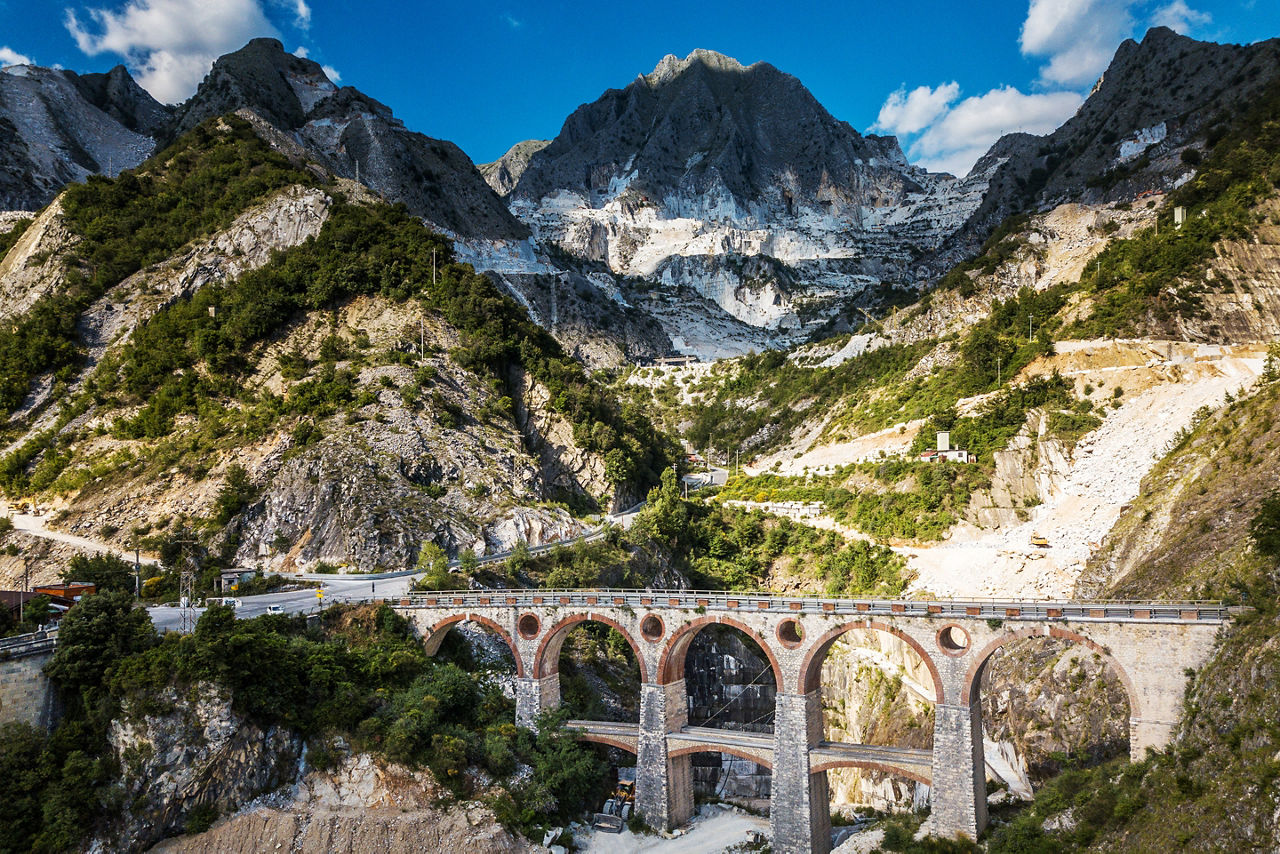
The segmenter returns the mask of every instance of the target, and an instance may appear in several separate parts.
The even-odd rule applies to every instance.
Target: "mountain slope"
[[[139,164],[155,150],[155,142],[146,132],[164,117],[164,109],[142,91],[124,81],[117,70],[106,76],[80,78],[69,72],[30,66],[13,66],[0,71],[0,209],[34,210],[46,204],[62,187],[96,173],[115,174]]]
[[[98,178],[71,188],[10,250],[3,269],[24,270],[29,257],[54,256],[64,280],[29,300],[0,336],[7,424],[0,482],[10,496],[35,498],[60,508],[56,524],[111,540],[161,546],[203,517],[201,541],[220,561],[293,567],[327,563],[387,569],[412,565],[423,542],[480,552],[577,533],[583,525],[546,501],[563,501],[583,510],[633,502],[672,459],[667,444],[635,410],[623,411],[486,279],[454,261],[447,241],[404,213],[318,166],[272,153],[244,119],[224,117],[204,122],[151,162],[113,182]],[[198,208],[211,219],[189,223],[183,207],[163,214],[154,205],[171,193],[190,199],[197,186],[212,194]]]
[[[1069,201],[1092,203],[1130,199],[1146,189],[1170,190],[1187,178],[1198,160],[1196,154],[1181,155],[1249,106],[1255,96],[1280,75],[1280,38],[1245,46],[1196,41],[1161,26],[1150,30],[1140,43],[1126,39],[1086,101],[1073,117],[1047,137],[1015,134],[998,141],[979,167],[989,166],[993,156],[1000,164],[991,178],[990,189],[960,236],[971,244],[984,240],[993,228],[1011,214]]]
[[[522,238],[528,231],[510,215],[465,154],[456,145],[407,130],[389,108],[351,87],[335,87],[317,63],[285,52],[275,39],[255,39],[243,48],[218,59],[197,92],[180,108],[167,136],[174,138],[209,118],[244,108],[253,110],[278,129],[294,135],[314,158],[335,174],[359,180],[389,200],[405,203],[412,212],[463,238]]]
[[[601,287],[658,319],[678,349],[707,357],[734,354],[795,341],[861,297],[880,282],[912,283],[919,253],[936,248],[976,207],[986,180],[981,175],[966,183],[909,166],[893,138],[865,137],[830,115],[796,79],[763,62],[747,67],[718,53],[700,50],[681,60],[668,56],[651,73],[574,111],[554,141],[533,155],[510,194],[513,211],[532,227],[541,247],[570,255],[560,261],[602,277]]]

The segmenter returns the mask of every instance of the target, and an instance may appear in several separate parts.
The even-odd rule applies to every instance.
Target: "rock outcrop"
[[[340,851],[356,854],[404,854],[471,850],[497,854],[525,854],[539,849],[501,827],[490,810],[477,803],[464,803],[445,808],[438,806],[442,792],[428,772],[416,772],[360,754],[348,756],[332,771],[311,770],[291,791],[270,796],[221,821],[202,833],[167,841],[150,850],[167,854],[182,854],[215,851],[225,854],[252,854],[263,851],[301,852]]]
[[[279,727],[263,729],[232,712],[230,698],[209,685],[199,685],[186,697],[172,691],[146,700],[145,707],[126,707],[111,725],[108,736],[110,747],[123,768],[121,799],[131,807],[118,813],[116,825],[90,849],[101,851],[142,851],[164,837],[181,833],[194,811],[229,813],[261,794],[293,782],[304,747],[298,735]]]

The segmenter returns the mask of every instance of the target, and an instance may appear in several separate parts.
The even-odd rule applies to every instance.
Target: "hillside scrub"
[[[1139,334],[1149,326],[1166,324],[1178,316],[1203,317],[1200,294],[1219,285],[1204,278],[1203,271],[1220,241],[1248,239],[1256,222],[1255,207],[1280,188],[1280,81],[1269,86],[1230,126],[1199,164],[1195,178],[1170,194],[1154,228],[1143,230],[1130,239],[1113,241],[1087,270],[1079,285],[1095,296],[1093,313],[1064,330],[1067,336],[1081,338]],[[1180,228],[1173,224],[1174,207],[1186,207],[1188,216]]]
[[[471,673],[449,660],[428,658],[403,619],[386,607],[332,608],[322,614],[320,626],[309,627],[304,617],[276,616],[237,621],[229,608],[210,607],[192,635],[156,637],[144,610],[131,609],[127,596],[109,593],[87,598],[64,619],[59,648],[47,670],[64,696],[67,712],[51,736],[19,724],[0,727],[0,768],[12,772],[0,775],[0,851],[59,851],[79,848],[90,834],[106,832],[117,811],[121,770],[106,745],[107,723],[120,715],[169,714],[174,688],[180,697],[195,686],[211,684],[229,692],[234,710],[256,724],[282,724],[310,739],[312,763],[324,764],[333,737],[340,735],[355,747],[413,767],[429,767],[438,781],[457,795],[471,795],[476,768],[499,780],[509,780],[518,760],[536,769],[530,781],[508,784],[494,803],[503,821],[530,831],[539,825],[580,813],[603,779],[604,768],[593,752],[560,729],[560,717],[546,715],[537,734],[513,726],[513,705],[484,671]]]
[[[257,137],[248,123],[235,117],[206,121],[169,148],[115,179],[92,175],[85,184],[71,184],[62,197],[65,223],[80,240],[66,261],[65,286],[37,300],[16,323],[0,330],[0,412],[11,413],[22,403],[35,377],[49,371],[68,382],[82,358],[76,323],[81,313],[116,284],[145,267],[165,260],[189,241],[225,227],[246,208],[290,184],[315,182],[314,176],[301,171]],[[0,241],[0,250],[11,247]]]
[[[1225,852],[1274,850],[1280,804],[1280,725],[1274,711],[1280,703],[1280,501],[1272,452],[1277,439],[1280,380],[1271,369],[1252,392],[1231,402],[1218,413],[1205,413],[1181,436],[1143,482],[1142,492],[1117,523],[1106,549],[1091,562],[1085,578],[1091,594],[1104,598],[1181,599],[1193,596],[1249,606],[1222,632],[1212,658],[1199,672],[1191,672],[1181,722],[1171,745],[1138,764],[1113,763],[1085,771],[1070,771],[1045,786],[1029,809],[1007,817],[1010,823],[992,832],[990,852],[1212,850]],[[1044,821],[1069,813],[1073,821],[1046,831]]]

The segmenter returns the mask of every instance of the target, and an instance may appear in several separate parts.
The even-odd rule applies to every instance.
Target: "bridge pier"
[[[685,680],[681,679],[664,684],[644,683],[641,687],[640,717],[637,748],[636,809],[649,825],[660,830],[670,830],[692,819],[694,805],[691,755],[670,757],[667,744],[667,733],[677,732],[688,724],[688,705]]]
[[[772,850],[781,854],[826,854],[830,850],[831,826],[827,775],[825,771],[810,772],[810,747],[823,741],[823,723],[820,689],[803,694],[777,693],[776,700],[770,815]]]
[[[935,708],[933,759],[931,782],[931,817],[933,835],[950,838],[959,834],[976,839],[988,821],[983,741],[981,699],[976,695],[971,705],[938,703]]]
[[[560,688],[558,672],[544,677],[520,677],[515,680],[516,724],[536,731],[536,719],[543,711],[558,708],[560,704]]]

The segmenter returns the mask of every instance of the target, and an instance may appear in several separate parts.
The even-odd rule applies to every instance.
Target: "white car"
[[[267,612],[269,614],[284,614],[285,612],[283,606],[278,604],[268,605]]]

